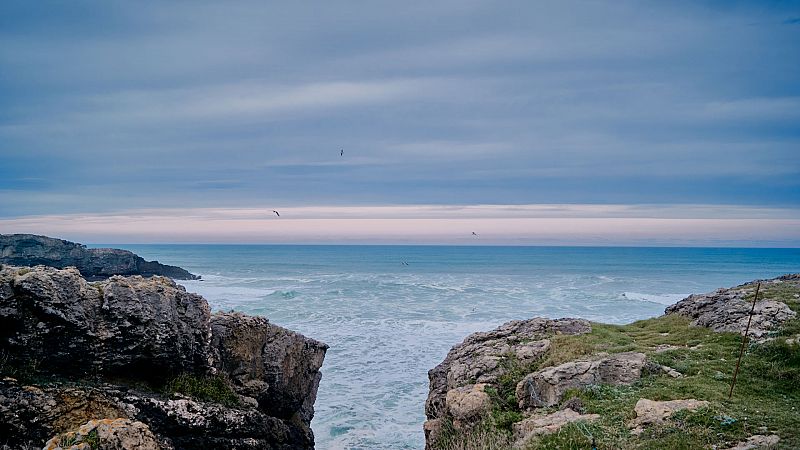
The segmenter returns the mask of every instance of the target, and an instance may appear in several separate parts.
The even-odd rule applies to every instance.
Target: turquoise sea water
[[[131,250],[148,259],[181,266],[203,276],[203,281],[180,282],[190,291],[201,293],[215,310],[235,310],[267,316],[271,321],[329,344],[312,425],[319,449],[423,449],[422,425],[428,385],[427,372],[442,360],[450,348],[472,332],[491,329],[509,320],[535,317],[578,317],[613,323],[624,323],[661,314],[665,306],[691,294],[800,270],[800,249],[616,248],[553,247],[348,246],[154,245],[113,245]]]

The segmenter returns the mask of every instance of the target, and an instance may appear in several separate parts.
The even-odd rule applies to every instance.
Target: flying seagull
[[[477,233],[473,231],[472,234],[472,235],[477,236],[479,235],[475,234]]]
[[[279,218],[280,216],[280,215],[278,211],[274,210],[271,212],[274,212]]]
[[[340,151],[340,156],[343,156],[343,147]]]

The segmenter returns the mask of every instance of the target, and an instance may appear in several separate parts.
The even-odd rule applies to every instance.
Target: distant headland
[[[146,277],[158,275],[180,280],[195,280],[201,277],[176,266],[162,264],[157,261],[146,261],[141,257],[127,250],[104,248],[88,248],[84,245],[60,239],[30,234],[0,234],[0,263],[21,266],[29,266],[42,265],[62,269],[68,267],[76,267],[84,278],[91,280],[105,279],[114,275],[140,275]]]

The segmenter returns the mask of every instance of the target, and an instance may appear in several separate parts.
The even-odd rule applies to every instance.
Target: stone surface
[[[210,311],[207,303],[200,295],[188,293],[167,277],[114,277],[95,283],[88,283],[75,268],[58,269],[42,266],[27,268],[4,266],[0,271],[0,341],[13,366],[34,365],[38,372],[78,378],[95,378],[105,376],[117,376],[153,381],[183,372],[205,373],[209,371]]]
[[[542,318],[534,318],[529,320],[508,322],[489,332],[481,332],[470,335],[460,344],[451,349],[444,361],[429,371],[429,393],[425,407],[427,421],[424,426],[427,448],[434,446],[442,428],[442,422],[446,420],[463,428],[469,427],[480,421],[486,410],[488,396],[483,390],[485,385],[494,383],[509,370],[509,366],[501,362],[511,360],[515,365],[524,366],[537,362],[549,349],[551,344],[548,338],[558,334],[579,334],[591,331],[591,326],[588,321],[577,319],[565,319],[553,320]],[[453,416],[454,411],[459,417]]]
[[[63,240],[28,234],[0,234],[0,263],[21,266],[43,265],[58,268],[75,267],[86,277],[92,279],[109,277],[113,275],[141,275],[146,276],[161,275],[176,279],[198,279],[200,278],[179,267],[161,264],[156,261],[149,262],[129,251],[117,249],[88,249],[83,245]]]
[[[556,412],[545,415],[534,415],[525,419],[520,422],[513,424],[513,434],[516,448],[522,448],[529,440],[538,435],[553,433],[568,424],[579,421],[591,422],[601,417],[597,414],[581,414],[571,409],[563,409]]]
[[[722,289],[706,294],[692,295],[665,309],[666,314],[678,314],[692,319],[692,325],[707,327],[717,332],[733,332],[743,334],[746,328],[752,307],[752,299],[756,286],[755,281],[737,287]],[[795,312],[778,299],[771,299],[770,292],[773,288],[789,285],[800,290],[800,275],[787,275],[771,280],[761,280],[762,285],[749,328],[748,336],[757,341],[767,339],[771,331],[777,330],[782,324],[796,316]]]
[[[430,389],[426,405],[426,413],[430,419],[438,416],[439,412],[443,410],[446,393],[451,389],[468,384],[494,382],[506,371],[499,361],[512,354],[518,363],[523,364],[535,362],[550,348],[550,342],[547,337],[557,334],[579,334],[591,331],[591,327],[588,321],[577,319],[568,319],[552,320],[541,318],[535,318],[530,320],[509,322],[492,331],[475,333],[469,336],[460,344],[452,348],[443,362],[428,372]]]
[[[643,398],[638,400],[634,409],[636,414],[636,418],[630,422],[629,427],[634,428],[635,433],[640,432],[642,426],[662,423],[674,413],[681,410],[695,410],[709,405],[709,402],[692,399],[663,401],[655,401]]]
[[[99,283],[89,283],[73,268],[61,270],[43,266],[30,268],[0,267],[0,373],[44,380],[37,386],[26,386],[7,376],[0,383],[0,435],[11,448],[40,447],[51,437],[74,430],[89,420],[126,419],[147,424],[162,448],[197,449],[309,449],[315,446],[310,426],[326,345],[272,324],[265,319],[236,314],[210,315],[207,301],[164,277],[112,277]],[[201,377],[220,374],[242,397],[239,406],[230,406],[161,394],[160,385],[181,373]]]
[[[141,422],[118,418],[119,419],[107,419],[91,420],[74,431],[67,432],[54,437],[45,444],[44,450],[128,450],[132,449],[141,450],[159,450],[159,444],[147,425]],[[89,444],[97,442],[94,446]]]
[[[447,392],[446,399],[446,405],[449,416],[453,419],[453,426],[458,429],[468,427],[478,421],[491,410],[491,401],[489,396],[484,390],[486,384],[477,384],[458,387]]]
[[[256,399],[261,410],[277,417],[290,418],[294,413],[299,413],[303,421],[310,422],[314,413],[313,406],[321,376],[319,371],[329,346],[268,322],[266,318],[248,316],[238,313],[216,313],[211,320],[213,335],[212,343],[219,369],[233,382],[233,387],[239,394]]]
[[[780,442],[780,437],[777,435],[754,435],[749,437],[746,441],[741,442],[734,446],[724,449],[727,450],[740,450],[763,449],[770,448],[776,445]]]
[[[516,393],[518,402],[521,409],[551,406],[558,404],[562,399],[563,394],[569,389],[585,387],[596,384],[607,384],[616,385],[632,383],[640,378],[646,362],[646,354],[634,352],[627,352],[608,356],[601,359],[573,361],[553,367],[549,367],[530,374],[525,377],[517,384]]]

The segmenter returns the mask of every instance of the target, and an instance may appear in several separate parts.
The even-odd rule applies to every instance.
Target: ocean
[[[536,317],[576,317],[621,324],[662,314],[665,307],[692,293],[702,293],[756,279],[800,271],[800,249],[528,247],[225,245],[106,245],[131,250],[147,259],[182,267],[203,277],[203,281],[182,281],[188,290],[205,296],[213,310],[235,310],[268,317],[272,322],[329,344],[312,424],[318,449],[424,449],[422,426],[428,386],[427,371],[442,361],[449,349],[473,332],[489,330],[509,320]]]

